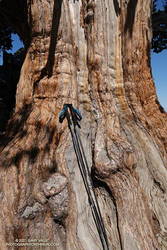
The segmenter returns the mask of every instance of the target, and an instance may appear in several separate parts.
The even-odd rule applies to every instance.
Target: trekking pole
[[[93,186],[93,184],[90,173],[89,168],[80,137],[76,127],[77,127],[81,128],[79,123],[78,123],[82,118],[81,113],[70,104],[64,104],[62,111],[59,114],[59,121],[62,123],[65,118],[66,118],[68,122],[68,126],[71,134],[73,144],[75,153],[76,155],[78,164],[84,184],[88,196],[88,200],[92,211],[93,218],[103,247],[103,250],[109,250],[108,240],[107,237],[104,225],[99,206]],[[73,128],[72,130],[72,126],[73,124]]]

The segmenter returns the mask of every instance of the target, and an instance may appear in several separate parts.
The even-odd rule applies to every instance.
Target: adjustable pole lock
[[[75,127],[77,125],[80,129],[80,123],[79,125],[78,121],[81,121],[82,117],[80,111],[78,109],[74,108],[72,104],[64,104],[63,108],[59,114],[59,121],[61,124],[66,117],[68,121],[68,125],[71,125],[71,121],[70,116],[71,113],[72,120]],[[70,115],[69,112],[69,110],[70,111]]]

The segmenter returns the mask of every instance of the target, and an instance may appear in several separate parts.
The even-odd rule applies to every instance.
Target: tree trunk
[[[107,233],[110,249],[114,250],[165,250],[167,246],[167,208],[166,204],[167,182],[166,154],[167,150],[167,116],[158,102],[150,67],[151,17],[151,0],[38,0],[26,0],[28,30],[31,40],[22,69],[17,89],[15,112],[9,123],[1,148],[0,161],[1,165],[0,174],[0,200],[0,233],[1,249],[9,249],[8,243],[20,243],[24,240],[31,245],[18,248],[21,249],[33,249],[32,243],[44,243],[46,249],[53,249],[45,244],[55,244],[54,249],[82,250],[92,250],[102,249],[98,234],[93,219],[87,196],[79,170],[66,120],[61,125],[58,120],[58,114],[62,108],[64,103],[71,103],[80,110],[83,116],[80,132],[87,159],[92,173],[97,197]],[[27,24],[22,29],[16,24],[21,34],[27,40],[25,29]],[[39,245],[37,249],[45,249]]]

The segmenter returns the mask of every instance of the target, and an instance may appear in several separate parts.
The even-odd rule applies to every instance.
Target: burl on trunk
[[[0,157],[0,240],[2,250],[9,249],[8,243],[21,243],[21,241],[32,243],[44,243],[46,249],[53,249],[84,250],[96,250],[102,248],[92,216],[86,193],[78,167],[68,127],[66,122],[59,124],[58,115],[64,103],[70,103],[79,108],[83,116],[80,133],[88,161],[107,234],[111,250],[163,250],[167,249],[167,170],[166,163],[167,137],[166,133],[167,125],[167,116],[158,102],[150,69],[151,15],[151,0],[31,0],[23,1],[27,18],[22,26],[15,19],[22,14],[17,12],[17,6],[20,2],[15,0],[15,4],[12,10],[6,12],[9,20],[13,21],[22,38],[27,42],[27,37],[31,37],[22,69],[17,89],[15,112],[9,123],[6,134],[2,142]],[[32,244],[25,246],[18,249],[33,249]],[[14,17],[10,19],[11,13],[17,13]]]

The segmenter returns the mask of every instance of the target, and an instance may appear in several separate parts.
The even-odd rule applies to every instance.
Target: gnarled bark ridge
[[[167,208],[166,204],[167,182],[166,154],[167,150],[167,137],[165,132],[167,128],[167,117],[159,105],[151,73],[149,55],[151,36],[151,0],[77,0],[27,0],[27,21],[30,28],[31,40],[21,72],[17,90],[15,113],[10,121],[1,151],[0,158],[1,167],[0,172],[1,197],[0,208],[0,240],[3,245],[3,249],[8,249],[7,242],[13,242],[17,239],[42,239],[50,243],[55,243],[55,249],[83,250],[102,249],[93,219],[85,190],[78,167],[67,123],[60,124],[58,120],[58,114],[64,103],[70,103],[79,108],[83,116],[80,133],[94,181],[97,196],[111,249],[138,250],[167,249]],[[32,249],[31,245],[21,249]]]

